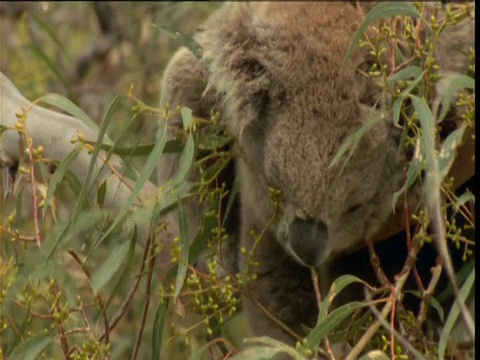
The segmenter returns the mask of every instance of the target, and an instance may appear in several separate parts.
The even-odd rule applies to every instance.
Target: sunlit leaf
[[[465,129],[465,125],[453,131],[453,132],[448,135],[443,144],[438,155],[439,173],[443,180],[449,173],[450,169],[453,164],[457,154],[457,148],[461,145]]]

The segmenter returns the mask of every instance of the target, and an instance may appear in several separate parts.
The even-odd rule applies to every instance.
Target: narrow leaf
[[[66,112],[84,123],[88,127],[93,130],[98,131],[99,129],[98,125],[81,109],[78,106],[68,99],[62,96],[57,94],[52,93],[41,97],[40,102],[47,104],[52,105]]]
[[[57,187],[60,182],[64,177],[66,173],[70,168],[72,163],[77,157],[82,148],[77,147],[68,154],[65,158],[59,165],[56,170],[49,183],[47,193],[45,199],[43,210],[43,214],[45,217],[45,213],[50,203],[52,197]]]
[[[53,336],[46,334],[41,334],[23,343],[16,347],[10,355],[9,360],[36,360],[44,348],[50,344],[54,338]]]
[[[127,262],[130,248],[130,241],[121,241],[120,243],[110,247],[110,253],[108,257],[99,269],[93,274],[92,279],[92,288],[96,293],[103,288],[108,284],[122,266],[123,264]],[[125,238],[122,240],[126,240]]]
[[[457,154],[457,149],[462,142],[465,126],[463,126],[453,131],[453,132],[448,135],[443,144],[438,155],[439,171],[440,176],[442,180],[446,177],[449,172],[451,167],[453,164]]]
[[[351,302],[333,310],[329,315],[319,323],[316,326],[310,333],[307,338],[307,341],[311,349],[314,350],[318,347],[323,338],[330,333],[355,311],[363,307],[367,307],[367,304],[362,302]]]
[[[181,202],[179,202],[178,205],[179,225],[180,229],[181,245],[182,247],[181,256],[178,262],[178,266],[173,299],[175,301],[179,294],[183,285],[186,275],[187,271],[187,267],[189,256],[189,250],[190,242],[188,221],[186,213],[184,208]]]
[[[60,232],[56,238],[48,256],[47,257],[47,262],[50,260],[55,250],[66,234],[71,226],[75,224],[78,219],[78,215],[85,201],[88,201],[87,197],[90,192],[92,183],[91,179],[97,164],[97,159],[100,152],[102,142],[106,135],[106,131],[109,124],[113,117],[114,111],[119,101],[119,97],[117,95],[110,105],[108,109],[99,131],[98,140],[94,147],[85,179],[79,195],[78,196],[76,205],[69,224]]]
[[[194,161],[195,155],[195,146],[193,136],[191,132],[188,137],[184,148],[179,161],[179,166],[177,171],[172,181],[173,184],[177,184],[182,181],[186,179],[192,167]]]
[[[160,359],[161,350],[162,346],[163,334],[165,327],[165,323],[167,315],[167,311],[169,302],[168,298],[160,303],[158,307],[155,315],[155,319],[153,327],[152,338],[152,342],[153,346],[151,359],[156,360]]]
[[[413,158],[410,162],[407,172],[407,177],[406,181],[400,190],[394,193],[392,200],[392,207],[395,212],[395,208],[398,200],[398,197],[404,193],[407,189],[411,187],[417,178],[420,173],[421,167],[421,163],[417,158]]]
[[[136,181],[131,194],[109,228],[95,244],[92,250],[93,250],[101,243],[102,243],[111,232],[124,218],[130,209],[132,203],[135,200],[152,173],[155,169],[163,152],[166,143],[167,133],[167,123],[166,121],[164,127],[160,133],[160,137],[157,141],[151,153],[147,159],[143,168]]]
[[[454,327],[457,320],[462,321],[462,319],[459,319],[460,312],[460,308],[457,300],[453,305],[447,318],[444,326],[439,340],[438,349],[439,359],[444,359],[445,352],[450,335]],[[460,293],[463,299],[467,299],[473,287],[475,280],[475,268],[470,273],[465,282],[460,289]]]
[[[347,51],[344,61],[343,65],[345,66],[350,59],[353,53],[355,47],[358,41],[365,32],[371,23],[382,18],[386,18],[394,16],[402,16],[400,15],[408,16],[419,19],[420,15],[413,5],[409,2],[399,2],[387,1],[380,3],[371,10],[367,14],[363,22],[355,33],[350,45]]]
[[[442,109],[438,121],[439,122],[443,121],[448,112],[452,102],[453,98],[457,92],[459,90],[463,88],[475,89],[475,80],[469,76],[463,75],[458,75],[454,80],[450,81],[445,91],[443,98],[442,105]]]
[[[411,78],[417,78],[422,75],[422,70],[420,67],[416,66],[410,66],[406,68],[405,68],[394,74],[388,79],[388,83],[391,87],[395,85],[398,81],[404,81]]]
[[[341,145],[339,149],[330,163],[329,167],[336,165],[347,150],[350,150],[349,154],[346,161],[350,158],[355,150],[364,134],[365,134],[375,126],[383,117],[382,112],[375,112],[356,132],[349,136],[347,138]]]

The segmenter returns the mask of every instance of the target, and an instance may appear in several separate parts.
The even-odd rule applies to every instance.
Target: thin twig
[[[380,319],[385,319],[392,309],[393,304],[391,296],[383,308],[377,319],[365,332],[346,357],[345,360],[356,360],[362,351],[368,344],[372,338],[381,326]],[[419,249],[418,244],[414,243],[410,250],[404,265],[400,273],[395,278],[395,285],[394,290],[396,294],[400,294],[415,262]]]
[[[148,243],[150,250],[150,257],[148,269],[148,274],[146,288],[146,299],[142,319],[140,328],[137,337],[132,358],[132,360],[136,360],[138,356],[138,353],[140,346],[145,325],[149,307],[151,291],[151,282],[154,270],[155,258],[155,246],[152,245],[150,239],[150,235]],[[145,252],[149,251],[146,247]]]
[[[370,306],[370,309],[376,318],[378,323],[384,327],[388,330],[392,332],[393,336],[405,347],[405,350],[409,351],[413,356],[413,358],[421,360],[426,360],[426,358],[420,353],[411,345],[407,339],[406,339],[384,319],[385,317],[380,314],[378,310],[374,306]],[[394,347],[392,342],[391,346],[393,353],[391,353],[391,359],[395,359]],[[370,294],[368,293],[368,289],[365,289],[367,296],[367,300],[371,300]]]

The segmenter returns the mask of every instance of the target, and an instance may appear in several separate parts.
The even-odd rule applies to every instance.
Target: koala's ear
[[[207,90],[213,89],[222,96],[224,102],[223,111],[230,124],[230,129],[234,135],[239,136],[243,128],[258,119],[259,115],[268,103],[268,96],[271,79],[267,61],[269,40],[272,32],[266,18],[260,13],[249,8],[254,4],[234,3],[225,5],[206,23],[196,37],[203,49],[204,62],[208,65],[208,75]],[[223,31],[218,31],[219,27]]]

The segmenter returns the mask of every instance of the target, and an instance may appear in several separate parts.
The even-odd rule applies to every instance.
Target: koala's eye
[[[343,214],[348,215],[354,213],[358,210],[361,209],[362,205],[363,204],[357,204],[355,205],[354,205],[348,208],[346,212]]]

